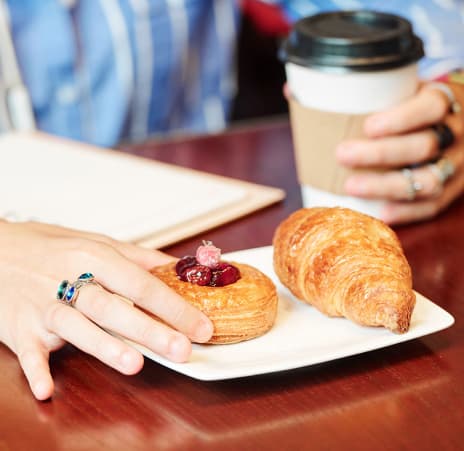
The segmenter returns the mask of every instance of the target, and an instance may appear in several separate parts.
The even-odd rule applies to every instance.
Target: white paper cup
[[[293,97],[302,105],[309,108],[353,115],[366,114],[389,108],[412,96],[416,92],[418,84],[417,64],[413,63],[403,67],[373,72],[329,72],[299,65],[289,62],[285,66],[287,82]]]
[[[409,22],[397,16],[369,11],[350,11],[318,14],[298,21],[281,49],[281,56],[285,63],[287,81],[292,97],[289,103],[296,162],[304,206],[345,206],[379,218],[383,203],[344,195],[344,184],[347,178],[356,171],[340,166],[335,159],[335,147],[343,140],[363,137],[363,123],[368,114],[389,108],[412,96],[418,88],[417,61],[423,54],[422,43],[413,33]]]

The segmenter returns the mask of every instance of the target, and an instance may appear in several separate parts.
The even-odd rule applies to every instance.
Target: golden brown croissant
[[[269,278],[254,267],[245,264],[231,263],[240,270],[241,277],[234,283],[222,287],[201,286],[179,280],[175,270],[175,262],[152,268],[151,272],[189,302],[208,316],[212,322],[214,327],[213,335],[208,344],[234,343],[258,337],[266,332],[271,328],[275,321],[277,310],[277,294],[275,286]]]
[[[411,270],[395,233],[383,222],[366,215],[344,208],[328,208],[319,207],[298,210],[280,224],[274,235],[274,269],[282,283],[298,298],[314,306],[329,316],[342,316],[362,325],[383,326],[395,332],[403,333],[409,329],[410,319],[415,303],[415,296],[413,291]]]

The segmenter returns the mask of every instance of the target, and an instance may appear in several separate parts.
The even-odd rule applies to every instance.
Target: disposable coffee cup
[[[303,206],[345,206],[378,217],[384,202],[351,197],[344,194],[344,185],[348,176],[357,171],[343,167],[335,159],[335,148],[343,140],[363,137],[363,123],[368,114],[389,108],[412,96],[418,88],[417,62],[424,55],[422,42],[413,32],[410,22],[398,16],[372,11],[359,10],[330,12],[307,17],[296,22],[280,50],[280,57],[285,63],[287,82],[291,95],[289,102],[291,123],[297,170],[302,192]]]

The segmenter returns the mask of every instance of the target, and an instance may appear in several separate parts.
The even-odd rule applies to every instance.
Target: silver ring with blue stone
[[[78,297],[79,291],[82,287],[90,284],[100,286],[100,285],[95,279],[94,275],[88,272],[80,275],[75,282],[71,283],[67,280],[63,280],[59,285],[57,291],[56,298],[61,302],[65,304],[73,307]]]

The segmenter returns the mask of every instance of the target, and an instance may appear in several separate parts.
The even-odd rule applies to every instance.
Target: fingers
[[[364,126],[364,130],[367,136],[373,138],[381,136],[400,134],[409,131],[428,126],[441,121],[446,115],[449,109],[449,101],[443,93],[437,89],[428,88],[426,84],[421,89],[418,94],[397,106],[386,111],[370,115],[366,120]]]
[[[372,199],[405,200],[410,200],[410,180],[405,176],[401,170],[396,170],[379,174],[379,173],[368,172],[350,177],[346,182],[345,187],[346,193],[353,196]],[[413,169],[413,180],[420,188],[416,194],[417,199],[424,198],[433,197],[441,194],[443,187],[440,181],[427,165],[424,168]]]
[[[51,376],[48,359],[49,359],[49,352],[40,342],[32,337],[28,336],[26,340],[21,340],[19,346],[17,353],[19,361],[31,389],[35,397],[39,400],[46,400],[52,396],[54,388],[53,380]]]
[[[381,219],[390,224],[397,224],[427,219],[436,215],[445,208],[464,191],[464,155],[459,147],[455,147],[451,150],[447,151],[438,163],[430,164],[410,170],[409,174],[405,174],[400,169],[380,173],[370,172],[360,173],[349,178],[345,185],[346,192],[351,195],[366,198],[387,200],[386,205],[381,215]],[[418,191],[411,193],[411,183]],[[445,176],[446,167],[453,169]],[[446,166],[438,167],[446,161]],[[414,200],[410,200],[413,193]]]
[[[390,169],[383,171],[359,171],[355,173],[347,179],[344,188],[348,195],[372,199],[399,200],[410,200],[410,195],[411,181],[402,171],[401,167]],[[417,184],[420,188],[416,195],[417,199],[425,199],[433,197],[441,196],[443,192],[443,184],[433,167],[436,163],[428,164],[412,169],[413,182]],[[464,154],[461,149],[460,145],[453,145],[450,149],[441,154],[441,158],[449,161],[455,170],[452,179],[464,179]]]
[[[84,232],[67,228],[41,223],[34,222],[29,224],[35,229],[49,236],[67,238],[75,238],[84,239],[105,244],[114,248],[124,256],[145,269],[149,269],[155,266],[164,264],[174,260],[174,257],[168,255],[160,251],[147,249],[141,247],[130,243],[117,241],[107,236],[95,233],[88,232]]]
[[[381,219],[390,224],[403,224],[411,222],[429,219],[437,215],[452,203],[464,190],[464,178],[456,178],[449,181],[446,185],[441,196],[411,203],[401,203],[393,202],[387,204],[381,213]]]
[[[87,317],[102,327],[143,345],[156,353],[176,362],[183,362],[187,360],[191,352],[191,343],[185,336],[150,317],[145,313],[95,285],[88,285],[81,288],[75,307]]]
[[[384,207],[384,208],[380,214],[381,219],[388,224],[393,225],[405,224],[407,223],[430,219],[439,213],[441,209],[437,203],[430,201],[423,201],[421,202],[415,202],[414,205],[409,205],[398,203],[391,203]]]
[[[140,353],[120,340],[110,335],[98,327],[88,319],[75,309],[57,302],[51,305],[46,313],[45,322],[48,329],[83,351],[95,357],[108,365],[124,374],[135,374],[143,367],[143,358]]]
[[[404,133],[392,136],[387,135],[373,139],[364,139],[342,142],[336,150],[337,160],[344,166],[361,169],[370,169],[383,170],[382,174],[376,177],[371,170],[347,180],[345,187],[348,195],[379,199],[402,200],[408,199],[408,183],[398,169],[404,167],[421,165],[427,168],[427,163],[443,156],[437,133],[431,129],[427,123],[429,119],[436,121],[442,119],[446,115],[446,123],[454,133],[455,143],[450,149],[460,145],[463,133],[463,121],[461,116],[457,114],[447,114],[449,106],[449,99],[438,89],[424,88],[414,100],[412,99],[399,107],[408,117],[413,114],[411,108],[418,105],[420,109],[425,109],[417,116],[425,118],[426,128],[411,131],[410,127],[415,127],[420,123],[401,119],[403,113],[399,114],[397,108],[382,114],[388,115],[392,111],[399,117],[403,128],[394,127],[383,131],[389,133],[395,131]],[[418,195],[423,198],[440,195],[440,187],[435,178],[427,175],[427,170],[415,169],[414,173],[417,181],[423,188]],[[433,104],[433,113],[428,114],[425,110]],[[456,170],[461,170],[459,163]]]
[[[336,148],[336,155],[337,159],[341,164],[349,167],[368,168],[394,168],[420,164],[437,158],[442,155],[442,151],[439,147],[439,142],[436,133],[429,127],[422,130],[395,136],[389,136],[381,138],[371,139],[344,141]],[[457,115],[451,115],[447,118],[446,123],[452,131],[457,141],[462,137],[463,131],[463,119]]]
[[[8,344],[18,356],[32,390],[37,399],[46,399],[52,395],[54,387],[48,364],[49,353],[60,346],[66,341],[110,366],[125,374],[134,374],[143,367],[143,356],[122,340],[105,331],[103,327],[116,334],[130,339],[173,361],[185,361],[191,353],[191,343],[187,336],[200,342],[208,340],[212,336],[213,327],[209,319],[146,270],[173,259],[161,253],[143,249],[128,243],[120,243],[103,236],[73,231],[59,227],[33,223],[5,224],[13,230],[2,234],[2,247],[8,249],[19,248],[10,254],[14,257],[7,267],[7,279],[11,284],[14,275],[20,275],[15,294],[21,297],[21,303],[11,303],[2,310],[2,314],[8,313],[7,324],[27,324],[28,336],[23,339],[16,326],[16,335],[8,338]],[[78,295],[75,309],[53,299],[60,281],[64,279],[72,281],[84,272],[91,272],[110,292],[92,285],[77,286]],[[126,304],[121,297],[135,302],[147,311],[154,313],[161,321],[156,320],[140,310]],[[25,275],[29,285],[21,284]],[[2,334],[2,340],[6,342],[7,331]]]
[[[412,133],[402,136],[395,136],[372,140],[354,140],[341,143],[336,150],[336,155],[339,162],[344,165],[350,167],[400,167],[427,161],[439,155],[438,142],[435,134],[430,128],[422,131]]]
[[[358,197],[383,200],[387,202],[382,218],[392,224],[415,221],[432,217],[447,206],[464,191],[464,165],[462,147],[464,124],[462,114],[450,114],[450,99],[441,89],[425,84],[414,97],[387,111],[373,114],[366,119],[364,127],[367,138],[342,142],[336,150],[337,159],[343,166],[360,169],[345,182],[345,190],[347,194]],[[452,131],[454,140],[444,142],[443,130],[432,130],[431,126],[444,122]],[[450,174],[444,175],[447,171],[445,162],[453,168]],[[451,174],[453,180],[448,180]]]
[[[145,249],[136,245],[128,243],[114,242],[113,247],[118,250],[121,254],[141,267],[148,270],[156,266],[164,265],[177,259],[160,251]]]
[[[211,337],[213,330],[212,323],[205,315],[188,303],[180,296],[158,279],[108,246],[100,245],[94,242],[86,243],[79,255],[75,255],[75,265],[80,265],[83,269],[90,266],[90,270],[102,285],[111,292],[116,293],[132,301],[146,310],[153,313],[182,333],[197,342],[205,342]]]

